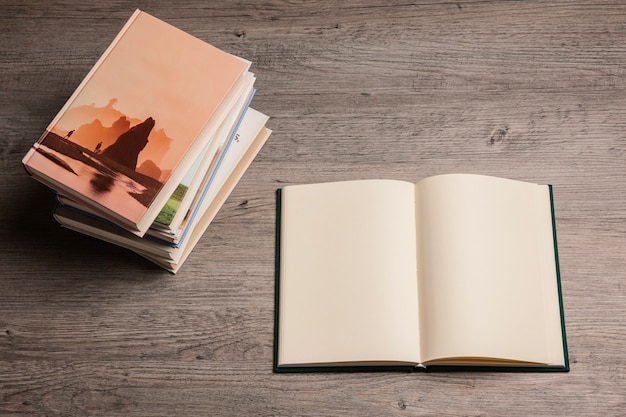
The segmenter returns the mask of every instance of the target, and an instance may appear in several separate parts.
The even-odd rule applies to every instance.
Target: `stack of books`
[[[28,173],[57,193],[58,202],[53,213],[55,219],[63,226],[132,250],[173,273],[177,272],[230,193],[272,132],[265,127],[268,117],[250,107],[254,92],[255,76],[250,70],[250,62],[221,50],[137,9],[120,32],[22,161]]]

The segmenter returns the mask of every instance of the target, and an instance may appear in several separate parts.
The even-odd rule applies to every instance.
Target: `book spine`
[[[31,147],[24,157],[22,159],[22,166],[28,175],[33,176],[34,176],[34,174],[27,164],[28,161],[32,156],[35,151],[35,147],[31,146]],[[43,137],[42,136],[39,140],[41,141]]]

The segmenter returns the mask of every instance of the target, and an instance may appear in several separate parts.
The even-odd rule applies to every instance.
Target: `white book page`
[[[419,357],[418,317],[415,246],[414,184],[400,181],[365,180],[320,184],[289,186],[282,189],[279,288],[279,324],[278,365],[309,365],[370,362],[376,364],[394,362],[417,362]]]
[[[549,192],[548,187],[504,179],[473,175],[444,175],[425,179],[416,185],[420,255],[419,259],[422,351],[424,362],[444,358],[494,358],[550,364],[563,364],[563,356]]]
[[[180,266],[195,245],[226,200],[272,132],[264,127],[268,120],[268,116],[252,108],[248,108],[239,127],[218,168],[206,186],[201,192],[198,205],[185,226],[185,233],[189,233],[189,236],[184,236],[179,247],[172,251],[172,260]]]

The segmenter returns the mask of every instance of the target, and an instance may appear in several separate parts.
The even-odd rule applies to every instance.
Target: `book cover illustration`
[[[136,11],[112,44],[50,125],[24,161],[27,165],[79,194],[133,222],[138,222],[188,150],[246,68],[244,62],[144,12]]]
[[[158,225],[169,226],[174,218],[182,202],[186,195],[190,185],[195,178],[202,162],[206,155],[209,149],[209,144],[207,144],[195,161],[191,168],[187,173],[170,197],[155,220]]]

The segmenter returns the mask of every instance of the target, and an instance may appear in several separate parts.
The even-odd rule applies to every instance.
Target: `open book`
[[[561,298],[551,186],[477,175],[450,174],[431,177],[415,183],[391,180],[367,180],[288,186],[278,190],[278,207],[275,371],[367,369],[407,369],[461,367],[472,369],[569,370]]]

